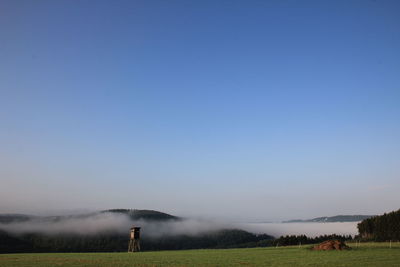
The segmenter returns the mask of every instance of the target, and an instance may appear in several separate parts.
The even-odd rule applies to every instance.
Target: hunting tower
[[[139,252],[140,250],[140,227],[132,227],[130,230],[130,239],[128,248],[128,252]]]

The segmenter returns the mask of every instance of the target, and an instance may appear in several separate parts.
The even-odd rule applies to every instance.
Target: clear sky
[[[179,215],[203,216],[241,220],[275,220],[343,214],[376,214],[398,209],[400,201],[400,44],[400,1],[145,1],[0,1],[0,212],[42,212],[63,210],[122,208],[155,209]]]

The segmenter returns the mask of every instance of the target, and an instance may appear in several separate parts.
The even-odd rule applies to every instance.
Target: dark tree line
[[[358,224],[358,229],[360,237],[366,240],[380,241],[393,240],[400,240],[400,210],[394,211],[389,213],[363,220],[362,222]]]

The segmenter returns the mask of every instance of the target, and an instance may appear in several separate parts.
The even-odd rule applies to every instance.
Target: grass
[[[355,243],[348,244],[354,249],[347,251],[312,251],[308,249],[311,246],[304,246],[300,248],[298,246],[286,247],[278,247],[242,249],[227,249],[215,250],[209,249],[201,250],[167,251],[132,253],[64,253],[0,254],[0,267],[11,267],[34,266],[52,267],[54,266],[95,267],[160,266],[364,266],[400,266],[400,244],[396,242],[392,244],[392,248],[389,248],[389,243],[362,243],[357,247]]]

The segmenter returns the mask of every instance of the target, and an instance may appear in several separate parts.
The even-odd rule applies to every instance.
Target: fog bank
[[[226,222],[196,219],[168,220],[159,221],[143,220],[133,220],[125,214],[111,213],[96,213],[84,216],[43,217],[35,217],[27,221],[7,223],[0,223],[0,229],[13,234],[37,233],[50,235],[65,234],[90,235],[105,233],[128,234],[132,225],[138,226],[142,228],[142,236],[145,237],[155,238],[163,236],[184,235],[197,235],[213,231],[232,228],[245,230],[252,233],[259,234],[266,234],[278,237],[282,235],[297,235],[304,234],[310,237],[327,234],[353,235],[357,234],[357,222],[317,223],[230,223]]]
[[[75,216],[63,217],[44,217],[34,218],[28,221],[7,223],[0,223],[0,229],[10,233],[16,234],[35,233],[48,234],[52,235],[57,234],[72,234],[89,235],[96,234],[100,232],[116,232],[120,233],[125,232],[130,228],[131,222],[128,216],[120,214],[102,213],[100,214],[96,214],[89,216],[79,217]]]
[[[155,238],[160,236],[183,235],[196,235],[211,231],[215,231],[233,227],[226,223],[191,219],[177,220],[152,221],[146,220],[133,220],[128,216],[124,214],[110,213],[99,213],[88,216],[45,217],[38,217],[22,222],[0,223],[0,229],[13,234],[39,233],[49,235],[65,234],[92,235],[102,233],[109,233],[128,234],[132,225],[138,226],[142,228],[142,236]]]

